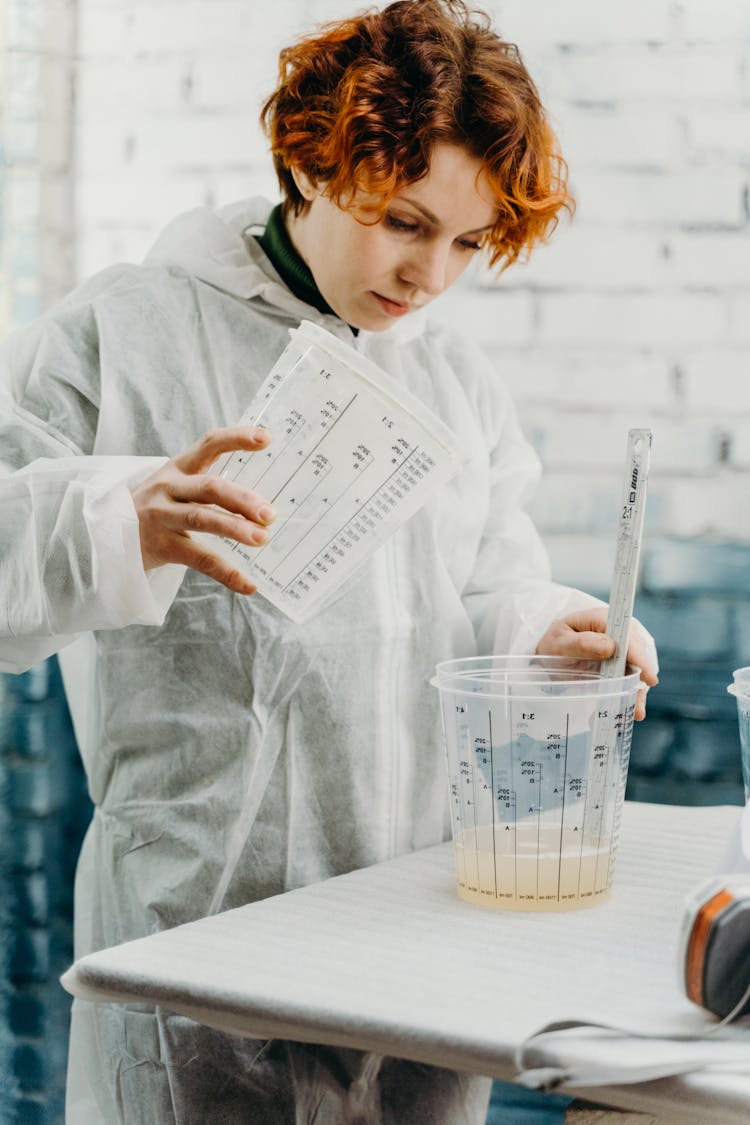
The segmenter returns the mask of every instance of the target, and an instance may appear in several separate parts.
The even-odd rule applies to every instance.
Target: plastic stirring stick
[[[634,603],[641,544],[652,439],[652,429],[631,429],[628,433],[627,452],[614,568],[606,632],[617,642],[614,656],[601,663],[601,676],[607,678],[621,677],[625,671],[630,621],[632,617]]]

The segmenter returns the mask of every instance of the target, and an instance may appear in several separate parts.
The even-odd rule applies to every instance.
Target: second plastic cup
[[[750,667],[744,667],[734,671],[733,676],[734,682],[727,687],[727,691],[735,697],[737,706],[741,753],[741,764],[745,798],[746,802],[750,800]]]
[[[447,765],[459,896],[473,902],[513,910],[564,910],[589,906],[606,899],[612,882],[627,773],[639,669],[628,668],[624,677],[604,679],[594,664],[558,657],[522,656],[487,656],[439,663],[432,681],[440,696]]]

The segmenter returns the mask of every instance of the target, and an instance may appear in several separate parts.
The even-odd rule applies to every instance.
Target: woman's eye
[[[391,229],[399,231],[414,232],[419,229],[418,224],[411,223],[388,213],[386,215],[386,223]]]
[[[420,224],[399,217],[390,213],[386,212],[385,221],[386,226],[395,231],[410,233],[418,233],[420,229]],[[481,249],[481,242],[470,239],[459,239],[458,244],[461,249],[474,252]]]

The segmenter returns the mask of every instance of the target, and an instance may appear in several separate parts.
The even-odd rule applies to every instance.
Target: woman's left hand
[[[615,650],[615,642],[606,632],[608,608],[604,606],[590,608],[572,613],[552,622],[538,643],[536,653],[542,655],[565,656],[574,658],[603,661],[613,657]],[[644,687],[638,691],[634,718],[639,721],[646,717],[646,697],[648,688],[658,683],[658,664],[655,646],[649,632],[634,618],[631,623],[627,657],[627,662],[640,668]]]

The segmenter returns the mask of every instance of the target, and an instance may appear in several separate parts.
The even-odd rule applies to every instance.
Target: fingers
[[[250,519],[201,504],[175,504],[163,515],[163,526],[176,534],[181,535],[197,532],[225,537],[252,547],[263,546],[267,541],[269,532]]]
[[[194,568],[237,592],[252,593],[256,588],[236,567],[191,537],[191,532],[199,532],[227,538],[251,547],[261,547],[268,539],[267,527],[276,518],[273,509],[262,497],[236,483],[205,472],[221,454],[241,449],[258,450],[268,444],[271,435],[263,429],[248,427],[228,427],[207,432],[202,439],[166,464],[131,490],[139,522],[142,559],[146,570],[168,563],[176,563]]]
[[[564,656],[580,659],[607,660],[614,654],[615,645],[613,639],[599,631],[578,631],[570,625],[570,616],[553,624],[537,647],[537,652],[547,655]]]
[[[616,646],[613,638],[606,634],[607,607],[594,607],[589,609],[572,613],[552,623],[538,644],[536,652],[543,655],[562,656],[576,659],[604,661],[614,656]],[[652,637],[638,620],[633,619],[630,631],[627,656],[628,663],[639,668],[643,685],[637,692],[634,717],[638,722],[646,716],[646,700],[648,689],[658,683],[658,665],[655,645]]]
[[[235,426],[209,430],[195,443],[173,459],[173,463],[184,473],[193,474],[205,472],[217,459],[221,454],[238,450],[256,451],[265,447],[270,440],[270,434],[263,427]]]
[[[600,633],[605,633],[606,629],[608,610],[607,606],[593,606],[585,609],[567,614],[560,621],[576,632],[583,633],[593,632]]]
[[[616,646],[613,638],[599,632],[584,632],[572,635],[561,634],[559,642],[559,655],[573,656],[593,660],[607,660],[614,655]],[[638,690],[635,703],[634,718],[638,722],[646,718],[646,699],[649,686],[653,686],[658,680],[651,670],[647,671],[642,670],[641,676],[644,686]],[[632,643],[628,651],[628,662],[643,669],[640,659],[644,654],[644,644],[636,644],[634,652]]]
[[[177,502],[176,509],[182,509],[183,520],[189,512],[187,530],[215,530],[202,523],[199,517],[199,505],[212,507],[206,509],[206,514],[216,507],[264,527],[272,523],[276,513],[267,501],[255,493],[233,482],[217,476],[191,475],[180,475],[173,481],[170,492],[172,499]]]
[[[607,660],[614,655],[616,646],[612,638],[602,632],[589,631],[575,633],[569,643],[568,651],[573,655],[588,659],[599,660]]]
[[[186,535],[192,532],[202,532],[229,537],[251,546],[261,545],[267,541],[266,527],[276,518],[273,509],[262,497],[234,483],[218,477],[188,476],[169,465],[132,490],[140,522],[142,543],[145,537],[148,547],[147,554],[159,562],[174,560],[161,557],[156,547],[156,540],[163,540],[164,533]]]
[[[169,555],[169,561],[191,568],[224,585],[235,593],[249,595],[256,592],[256,586],[228,561],[213,553],[187,535],[171,534],[164,553]]]
[[[628,661],[641,669],[641,678],[647,685],[652,686],[658,683],[658,662],[655,644],[651,636],[638,620],[634,619],[631,625],[628,650]]]
[[[189,532],[198,531],[229,538],[251,547],[263,546],[268,536],[267,531],[249,520],[206,505],[182,503],[159,497],[157,501],[144,508],[140,514],[141,546],[145,569],[169,563],[175,563],[193,568],[240,593],[254,593],[256,588],[232,563],[215,554],[203,543],[192,538]]]
[[[646,716],[646,703],[649,687],[658,684],[658,663],[655,643],[650,634],[637,619],[633,619],[631,623],[627,656],[628,663],[641,669],[641,680],[644,686],[637,692],[634,716],[636,721],[642,721]]]

